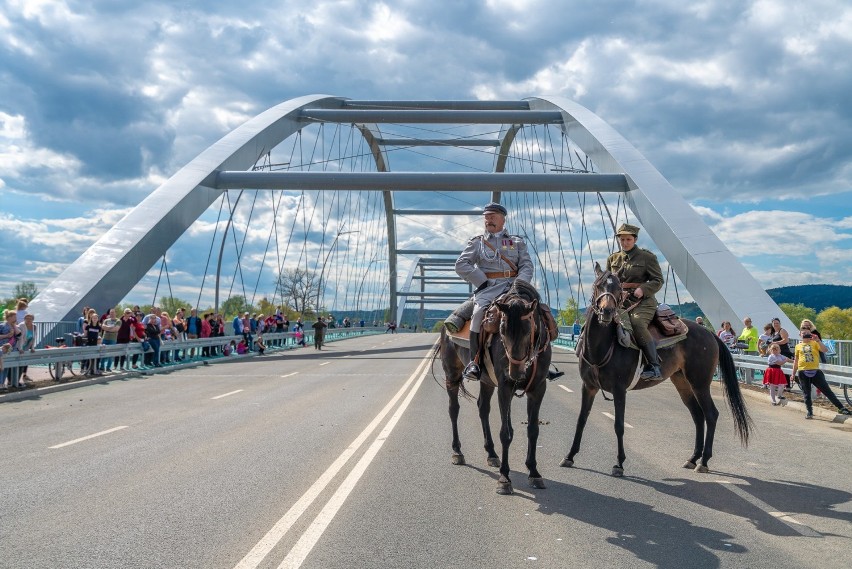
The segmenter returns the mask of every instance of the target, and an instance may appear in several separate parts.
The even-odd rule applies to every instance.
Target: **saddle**
[[[688,329],[686,325],[667,304],[659,304],[648,329],[657,349],[664,349],[669,348],[683,340],[687,337]],[[625,347],[639,349],[635,342],[632,329],[627,311],[619,310],[619,318],[622,330],[619,334],[619,343]]]

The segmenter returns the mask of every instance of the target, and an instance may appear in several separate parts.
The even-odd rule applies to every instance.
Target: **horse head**
[[[496,305],[501,313],[499,332],[509,363],[509,377],[516,382],[523,380],[526,376],[528,368],[533,365],[539,353],[535,349],[535,342],[537,327],[535,316],[538,310],[538,300],[527,301],[518,296],[509,296],[508,298],[496,300]]]
[[[591,307],[600,324],[607,325],[611,323],[616,313],[618,307],[622,298],[622,287],[620,279],[618,275],[608,270],[602,270],[599,264],[595,262],[595,269],[596,279],[593,284],[593,294],[594,300]]]

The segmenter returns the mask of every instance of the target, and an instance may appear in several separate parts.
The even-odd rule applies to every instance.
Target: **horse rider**
[[[639,377],[643,380],[652,380],[661,379],[660,363],[655,344],[648,329],[648,325],[654,316],[658,303],[654,295],[661,289],[664,283],[661,269],[656,255],[650,251],[636,246],[639,230],[636,226],[625,223],[618,228],[616,233],[622,250],[611,254],[607,260],[607,270],[617,274],[621,280],[626,295],[622,303],[622,308],[628,308],[635,341],[644,354],[647,362]]]
[[[508,290],[516,278],[531,283],[534,273],[534,267],[523,238],[510,234],[504,229],[507,209],[499,203],[491,202],[483,208],[483,216],[485,233],[471,238],[455,264],[456,273],[464,280],[475,287],[474,298],[475,305],[470,326],[470,361],[464,370],[463,377],[468,380],[479,380],[481,375],[479,364],[479,334],[486,309],[493,300]]]

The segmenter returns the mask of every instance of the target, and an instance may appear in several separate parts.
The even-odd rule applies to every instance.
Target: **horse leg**
[[[706,424],[706,435],[700,463],[696,466],[695,471],[702,473],[709,472],[708,462],[712,456],[712,450],[716,426],[719,413],[712,399],[709,382],[702,389],[695,390],[695,397],[703,413]]]
[[[498,392],[498,403],[500,408],[501,418],[501,426],[500,437],[502,448],[502,458],[499,472],[500,472],[497,485],[497,493],[503,495],[508,495],[513,494],[513,489],[509,475],[510,470],[509,463],[509,450],[513,437],[513,432],[511,420],[512,387],[501,380]]]
[[[458,428],[458,418],[460,409],[459,398],[459,382],[451,384],[448,380],[447,385],[447,390],[449,397],[449,412],[452,428],[452,449],[453,451],[451,459],[452,464],[457,465],[465,465],[465,458],[461,450],[461,446]]]
[[[693,454],[683,465],[684,468],[695,469],[699,458],[704,450],[705,420],[704,413],[683,373],[679,371],[671,375],[670,379],[677,390],[682,401],[689,411],[695,426],[695,437]]]
[[[574,456],[579,452],[583,431],[592,407],[598,389],[589,387],[583,382],[581,393],[581,408],[578,417],[573,442],[568,455],[564,458],[560,464],[561,467],[572,467],[574,463]]]
[[[623,442],[624,430],[626,399],[626,390],[622,388],[613,392],[614,407],[615,413],[614,428],[617,440],[617,464],[612,467],[612,475],[616,477],[622,477],[624,473],[623,464],[626,458]]]
[[[546,488],[543,478],[537,469],[536,451],[537,441],[539,434],[539,414],[544,392],[546,388],[546,384],[542,382],[537,390],[542,393],[528,393],[527,400],[527,408],[528,424],[527,428],[528,442],[527,457],[525,463],[529,472],[529,482],[532,488],[541,489]]]
[[[493,387],[487,386],[481,382],[479,398],[477,402],[484,438],[484,448],[487,454],[487,465],[493,467],[500,467],[500,460],[496,453],[490,427],[489,414],[490,416],[491,401],[494,391]]]

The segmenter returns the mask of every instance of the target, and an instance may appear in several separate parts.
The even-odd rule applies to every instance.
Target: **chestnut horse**
[[[505,295],[495,300],[494,304],[499,310],[499,330],[486,345],[494,369],[501,420],[500,439],[502,446],[502,460],[496,455],[489,422],[491,399],[496,386],[490,380],[488,370],[484,368],[477,403],[484,439],[488,466],[499,467],[497,494],[513,494],[513,489],[509,474],[509,448],[513,438],[511,415],[512,398],[526,395],[528,448],[526,462],[529,482],[533,488],[544,489],[545,484],[537,468],[536,445],[539,433],[539,412],[546,389],[552,350],[546,326],[539,311],[539,295],[530,285],[516,281],[512,289]],[[452,463],[459,465],[465,464],[458,432],[459,392],[470,395],[462,386],[462,375],[465,364],[469,361],[469,350],[456,345],[448,336],[446,330],[442,330],[439,347],[445,378],[445,385],[449,395],[449,413],[452,425]]]
[[[612,470],[613,476],[622,476],[626,457],[623,444],[626,392],[634,379],[639,361],[639,353],[636,349],[623,347],[618,341],[618,322],[617,311],[623,291],[618,275],[603,270],[596,264],[593,303],[589,308],[584,331],[578,344],[579,369],[582,380],[582,402],[572,446],[560,466],[571,467],[579,450],[583,431],[597,392],[602,389],[613,394],[615,413],[615,429],[618,448],[617,463]],[[668,348],[659,350],[663,378],[670,378],[691,415],[695,425],[695,440],[693,453],[682,467],[708,473],[708,462],[712,455],[714,437],[719,413],[711,397],[711,383],[718,364],[725,394],[734,419],[735,429],[743,445],[747,445],[751,423],[740,389],[732,356],[727,348],[718,337],[702,326],[690,321],[684,321],[688,329],[686,338]],[[639,381],[635,388],[640,389],[658,384],[663,380]]]

